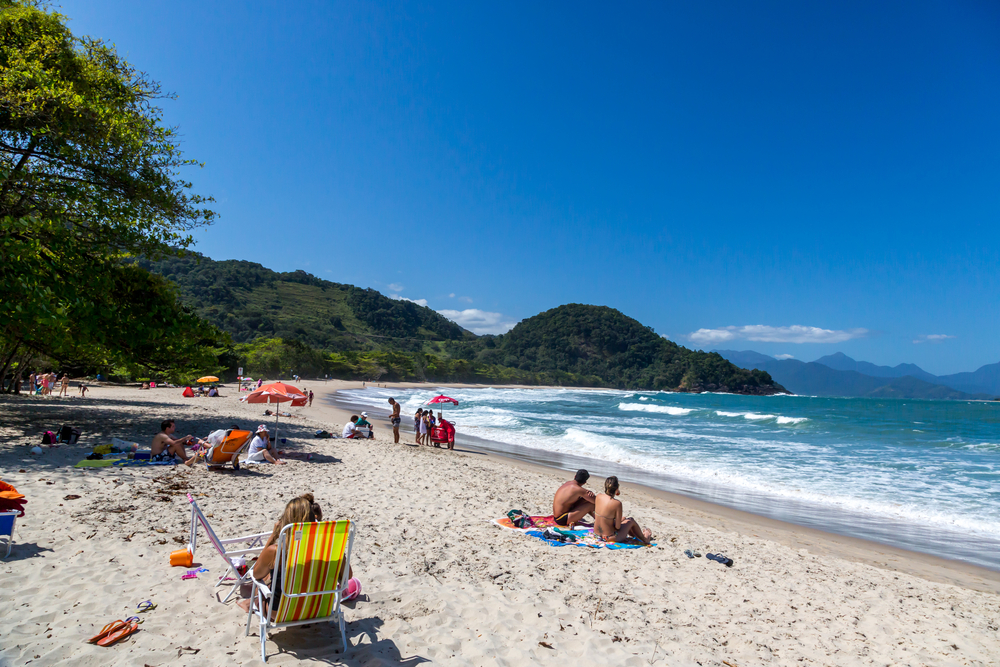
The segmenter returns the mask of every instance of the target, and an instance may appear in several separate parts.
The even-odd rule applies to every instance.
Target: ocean
[[[598,479],[607,475],[801,525],[965,561],[1000,571],[1000,402],[984,402],[712,394],[544,389],[491,389],[397,390],[371,388],[338,392],[337,401],[387,414],[389,395],[402,403],[405,429],[416,409],[441,391],[459,401],[459,406],[443,406],[445,417],[456,424],[459,442],[470,436],[477,447],[570,470],[585,466]]]

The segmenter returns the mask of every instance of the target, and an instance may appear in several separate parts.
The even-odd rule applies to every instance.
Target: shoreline
[[[712,525],[724,531],[771,540],[791,549],[805,549],[891,571],[913,574],[934,582],[957,585],[985,592],[1000,594],[1000,569],[994,569],[957,558],[949,558],[868,539],[790,522],[652,486],[641,482],[622,482],[622,488],[639,491],[647,503],[670,509],[681,519],[696,523]],[[559,454],[546,458],[543,451],[520,446],[525,452],[514,453],[502,450],[510,445],[459,433],[456,439],[456,451],[460,447],[521,468],[555,477],[555,471],[573,472],[577,466],[560,466],[556,459],[569,457]],[[346,419],[354,410],[374,410],[370,407],[336,396],[345,389],[364,389],[368,387],[339,387],[325,394],[330,408]],[[422,383],[384,383],[378,388],[395,388],[403,390],[441,388],[512,388],[507,386]],[[388,429],[387,413],[370,415],[369,419]],[[405,430],[405,418],[400,440],[412,445],[412,430]],[[597,459],[588,459],[599,464],[608,464]],[[541,388],[526,386],[518,388]]]

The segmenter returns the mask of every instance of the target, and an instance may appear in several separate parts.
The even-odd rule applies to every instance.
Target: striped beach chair
[[[258,616],[262,660],[266,661],[265,647],[267,631],[305,624],[334,620],[338,622],[345,654],[347,650],[346,627],[340,604],[348,588],[350,559],[355,527],[352,520],[340,520],[309,523],[296,523],[284,527],[279,536],[271,585],[267,586],[251,575],[253,586],[253,601],[248,612],[246,635],[249,635],[250,626],[254,613]],[[280,599],[273,606],[275,591],[280,591]]]
[[[270,536],[270,532],[248,535],[236,538],[226,539],[218,538],[204,513],[200,509],[191,494],[186,494],[191,506],[191,522],[188,549],[194,558],[197,541],[197,526],[201,524],[209,540],[226,563],[229,569],[220,578],[215,587],[219,586],[229,575],[237,580],[222,603],[227,602],[234,593],[239,590],[242,584],[250,583],[250,573],[252,566],[248,567],[247,572],[241,575],[234,567],[232,560],[239,557],[258,556],[263,549],[264,541]],[[233,547],[242,544],[242,549]]]

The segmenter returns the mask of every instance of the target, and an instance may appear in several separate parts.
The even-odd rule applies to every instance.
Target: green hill
[[[783,391],[766,372],[741,370],[717,354],[691,351],[661,337],[637,321],[607,307],[573,304],[561,306],[523,321],[503,336],[476,336],[431,309],[411,302],[391,299],[374,290],[322,280],[303,271],[277,273],[251,261],[217,261],[195,253],[156,261],[140,260],[138,264],[175,282],[183,303],[230,335],[236,345],[232,366],[243,365],[251,375],[291,374],[394,380],[414,380],[595,386],[684,391],[727,391],[737,393],[769,394]]]
[[[494,348],[480,353],[479,360],[536,372],[560,370],[582,375],[600,377],[605,386],[694,392],[713,391],[758,394],[772,394],[781,391],[766,372],[740,369],[717,354],[692,351],[659,336],[650,328],[612,308],[568,303],[522,321],[508,333],[499,337]]]
[[[373,350],[380,349],[434,352],[441,341],[471,341],[477,337],[431,309],[411,302],[391,299],[373,290],[322,280],[303,271],[277,273],[253,262],[234,260],[214,261],[195,252],[181,257],[172,257],[157,261],[139,260],[140,265],[171,280],[178,286],[182,301],[198,314],[229,334],[236,343],[249,343],[259,338],[278,338],[297,341],[322,351]]]

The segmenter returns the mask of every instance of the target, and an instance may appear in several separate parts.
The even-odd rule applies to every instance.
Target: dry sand
[[[245,617],[232,602],[221,604],[229,585],[212,588],[225,566],[201,535],[197,560],[211,571],[194,580],[180,581],[183,568],[169,568],[168,553],[186,543],[190,514],[184,493],[194,493],[222,538],[270,529],[287,501],[305,491],[314,492],[327,518],[353,518],[359,525],[352,564],[365,594],[346,611],[350,652],[342,657],[335,626],[323,624],[274,632],[268,642],[269,663],[422,664],[512,665],[575,662],[588,665],[994,665],[1000,663],[1000,597],[997,573],[803,529],[632,487],[622,491],[627,512],[654,531],[658,547],[626,551],[554,548],[489,523],[513,507],[547,515],[554,487],[565,475],[468,450],[454,452],[392,444],[389,431],[379,426],[376,441],[315,440],[311,435],[317,427],[340,433],[344,415],[318,401],[281,425],[287,451],[313,453],[313,460],[224,472],[178,467],[72,469],[94,446],[118,437],[147,445],[163,418],[177,418],[180,433],[202,434],[235,423],[245,428],[263,422],[263,406],[242,406],[232,394],[220,399],[183,399],[178,389],[93,388],[86,399],[0,397],[0,477],[28,495],[27,516],[18,520],[14,551],[0,566],[0,665],[219,665],[259,663],[257,633],[244,637]],[[107,649],[84,643],[106,622],[127,616],[146,598],[158,604],[132,639]],[[38,458],[28,453],[43,432],[66,422],[84,429],[80,445],[48,448]],[[733,568],[682,555],[686,548],[724,553],[737,561]],[[327,391],[349,385],[334,382],[310,386]]]

